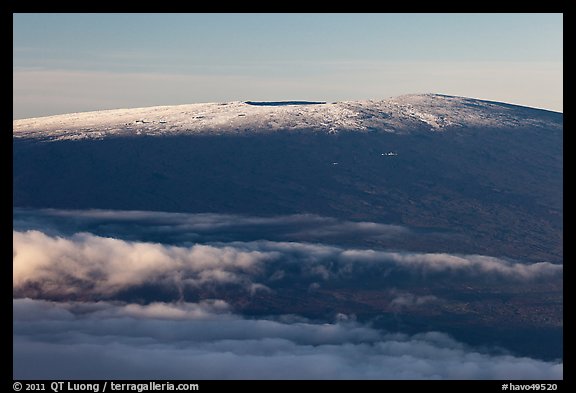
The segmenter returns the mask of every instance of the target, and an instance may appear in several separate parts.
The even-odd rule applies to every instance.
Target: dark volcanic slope
[[[562,262],[562,114],[522,107],[454,97],[427,95],[378,102],[263,106],[233,103],[227,107],[203,105],[144,110],[101,112],[102,124],[98,123],[98,113],[90,114],[90,122],[83,121],[82,114],[14,122],[14,207],[32,207],[126,209],[195,212],[240,213],[264,216],[305,212],[348,219],[406,225],[426,232],[437,232],[437,236],[406,238],[401,242],[383,239],[377,245],[411,250],[475,253],[516,258],[523,261]]]

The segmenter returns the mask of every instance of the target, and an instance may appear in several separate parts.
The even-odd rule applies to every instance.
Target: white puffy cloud
[[[487,256],[378,251],[367,249],[352,249],[308,243],[267,241],[196,244],[187,247],[137,241],[129,241],[83,233],[75,234],[69,237],[50,236],[35,229],[22,232],[13,231],[13,285],[15,296],[50,297],[109,297],[125,290],[145,285],[156,285],[182,292],[186,288],[199,288],[216,285],[235,285],[252,292],[273,287],[278,281],[291,279],[308,280],[352,279],[361,274],[384,277],[392,271],[405,271],[411,274],[454,274],[466,277],[493,277],[515,281],[521,281],[562,276],[562,266],[546,262],[523,264]]]
[[[13,232],[14,255],[13,260],[13,285],[15,293],[22,291],[51,296],[82,295],[98,294],[103,295],[110,295],[130,287],[152,283],[162,283],[178,288],[184,279],[188,285],[202,285],[206,283],[242,283],[249,280],[248,275],[258,275],[259,266],[266,260],[276,256],[272,253],[268,253],[252,250],[242,250],[232,247],[215,247],[207,245],[196,245],[189,248],[141,242],[133,242],[81,233],[68,238],[48,236],[42,232],[32,230],[24,232]]]
[[[73,378],[98,379],[122,378],[145,379],[524,379],[563,379],[563,362],[548,362],[525,357],[476,351],[442,333],[431,332],[412,335],[384,333],[359,324],[351,318],[338,318],[337,322],[321,323],[275,319],[250,319],[229,313],[225,304],[216,300],[197,304],[187,303],[157,303],[146,305],[101,302],[89,303],[60,303],[27,299],[15,299],[13,303],[14,313],[14,378],[69,379]]]

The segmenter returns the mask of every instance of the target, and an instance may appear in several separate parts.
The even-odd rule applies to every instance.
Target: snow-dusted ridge
[[[49,141],[83,139],[99,139],[112,136],[211,134],[247,134],[305,130],[330,133],[342,131],[377,131],[402,133],[420,130],[437,132],[459,127],[476,127],[507,128],[520,126],[533,127],[562,128],[562,122],[541,114],[550,112],[525,107],[468,98],[434,94],[406,95],[379,101],[349,101],[329,103],[320,102],[290,101],[261,102],[257,101],[218,103],[207,103],[87,112],[18,120],[13,121],[13,138],[39,139]]]

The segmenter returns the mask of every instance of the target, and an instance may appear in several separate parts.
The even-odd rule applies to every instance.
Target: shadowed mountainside
[[[381,246],[419,250],[476,253],[516,258],[520,260],[562,262],[562,114],[503,104],[488,103],[507,113],[508,123],[500,126],[487,116],[490,112],[484,101],[466,99],[460,106],[478,106],[480,115],[460,118],[452,115],[452,126],[430,130],[430,123],[420,122],[408,130],[344,129],[333,132],[307,128],[287,130],[210,133],[165,132],[159,136],[152,131],[138,135],[115,133],[102,137],[72,138],[49,139],[51,134],[70,135],[59,131],[43,132],[37,120],[34,133],[21,126],[14,138],[14,206],[27,207],[126,209],[165,211],[229,213],[264,215],[310,213],[347,219],[397,224],[438,233],[429,240],[418,239],[404,244],[383,240]],[[424,110],[442,104],[443,95],[422,107],[402,104],[423,119],[431,119]],[[284,122],[289,122],[299,105],[289,105],[291,112],[277,112]],[[67,123],[63,120],[61,129],[73,129],[74,119],[72,115]],[[317,107],[315,115],[321,114],[325,105],[307,103],[304,107]],[[150,129],[163,128],[163,124],[144,124]],[[256,109],[279,110],[283,107],[270,106]],[[261,119],[266,112],[259,112],[254,116]],[[530,122],[521,123],[523,113]],[[478,127],[479,118],[487,125]],[[392,124],[406,124],[397,119]]]

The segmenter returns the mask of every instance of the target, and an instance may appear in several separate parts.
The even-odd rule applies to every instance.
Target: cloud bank
[[[515,292],[501,295],[498,288],[522,288],[534,299],[542,288],[554,290],[562,278],[563,266],[544,262],[528,264],[489,256],[431,253],[369,248],[370,241],[380,238],[393,239],[421,235],[405,227],[367,222],[353,222],[311,215],[260,217],[228,215],[95,210],[81,211],[15,209],[13,239],[13,299],[14,378],[75,379],[531,379],[562,379],[564,363],[548,353],[526,351],[524,358],[506,350],[508,335],[498,350],[492,347],[501,341],[488,338],[473,347],[433,329],[441,318],[460,318],[467,333],[460,339],[467,341],[480,330],[502,333],[492,325],[510,310],[520,310],[523,318],[534,309],[517,307]],[[470,321],[478,310],[492,310],[483,321]],[[549,311],[553,322],[543,328],[562,322],[555,311]],[[543,337],[553,341],[555,336],[545,332]],[[508,305],[506,296],[512,296],[514,301]]]
[[[14,378],[55,378],[212,379],[562,379],[564,365],[560,362],[547,362],[524,357],[476,351],[442,333],[430,332],[413,335],[384,333],[345,318],[327,323],[314,323],[305,320],[249,319],[231,313],[224,302],[215,300],[196,303],[157,303],[138,305],[112,302],[52,302],[25,298],[13,300],[14,320]],[[29,363],[34,358],[34,367]]]
[[[200,288],[217,285],[234,285],[249,291],[272,288],[281,281],[295,280],[305,282],[355,279],[366,275],[385,278],[392,274],[461,276],[466,277],[484,277],[520,281],[562,277],[562,266],[545,262],[530,264],[522,264],[491,257],[474,255],[466,256],[443,254],[378,251],[367,249],[349,249],[318,244],[267,241],[196,244],[187,247],[123,240],[81,233],[69,237],[49,236],[35,229],[23,232],[13,231],[13,291],[17,297],[54,298],[80,297],[87,298],[112,297],[122,291],[150,284],[182,292],[185,288]]]
[[[227,214],[158,212],[146,211],[116,211],[96,209],[83,210],[29,209],[15,208],[14,213],[14,228],[21,231],[38,228],[56,234],[72,234],[76,232],[89,232],[95,234],[102,234],[127,240],[145,240],[164,243],[179,244],[190,242],[223,241],[230,240],[259,240],[306,241],[339,242],[346,240],[386,239],[410,235],[412,231],[403,226],[370,222],[356,222],[309,214],[302,214],[266,217],[259,217]]]

